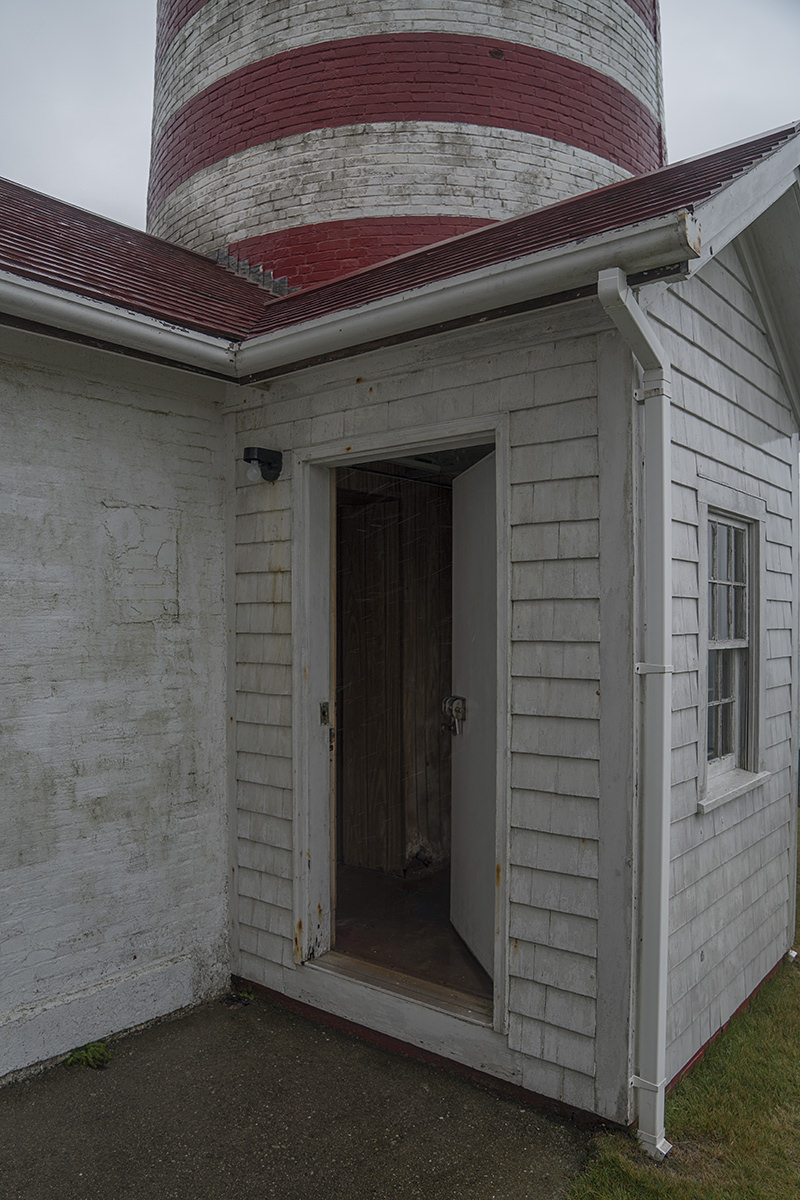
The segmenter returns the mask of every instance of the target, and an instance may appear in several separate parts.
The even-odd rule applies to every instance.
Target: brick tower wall
[[[657,0],[408,0],[404,3],[346,0],[160,0],[148,228],[155,234],[206,253],[228,251],[302,287],[663,164],[662,102]]]

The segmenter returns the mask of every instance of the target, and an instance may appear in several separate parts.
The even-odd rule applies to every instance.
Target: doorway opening
[[[495,927],[496,675],[496,563],[494,446],[482,445],[379,461],[336,470],[336,694],[334,947],[337,951],[390,972],[477,997],[491,998]]]

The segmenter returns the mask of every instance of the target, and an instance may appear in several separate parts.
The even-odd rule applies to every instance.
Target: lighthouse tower
[[[659,0],[346,0],[159,0],[154,120],[148,222],[150,232],[206,254],[228,253],[286,276],[293,287],[307,286],[384,259],[663,165]]]

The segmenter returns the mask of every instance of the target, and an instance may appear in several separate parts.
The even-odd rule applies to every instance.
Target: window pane
[[[737,587],[734,592],[735,609],[734,626],[734,637],[744,640],[747,636],[746,607],[746,589],[743,587]]]
[[[717,527],[716,575],[718,579],[726,579],[730,578],[728,567],[729,561],[729,527],[723,524],[719,523]]]
[[[715,650],[709,652],[708,669],[708,698],[711,703],[734,700],[734,682],[736,677],[735,664],[736,650]]]
[[[733,529],[734,541],[733,568],[732,578],[738,582],[744,583],[746,580],[746,544],[745,531],[741,529]]]
[[[710,651],[708,658],[708,699],[710,703],[714,702],[720,698],[719,680],[719,667],[720,651]]]
[[[717,623],[715,640],[726,640],[730,636],[729,632],[730,628],[730,588],[726,585],[720,585],[717,585]]]
[[[720,743],[719,756],[723,757],[734,752],[733,720],[734,708],[732,703],[728,703],[721,706],[719,710],[721,719]]]
[[[717,588],[716,584],[710,583],[709,588],[708,613],[708,635],[711,641],[715,640]]]
[[[720,698],[724,700],[731,700],[733,697],[734,661],[735,651],[720,651],[721,680],[720,681]]]

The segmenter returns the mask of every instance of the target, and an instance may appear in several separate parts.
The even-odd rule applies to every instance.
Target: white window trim
[[[698,720],[699,769],[697,812],[704,814],[755,789],[769,778],[770,772],[763,769],[762,753],[763,747],[764,675],[761,659],[761,635],[764,628],[764,609],[762,580],[765,558],[765,534],[766,504],[759,499],[720,485],[711,485],[706,481],[703,498],[699,504],[698,549],[699,553]],[[749,672],[746,769],[732,762],[727,769],[719,762],[709,763],[706,756],[707,733],[708,657],[708,551],[709,521],[716,518],[748,526],[749,616],[748,660]]]

